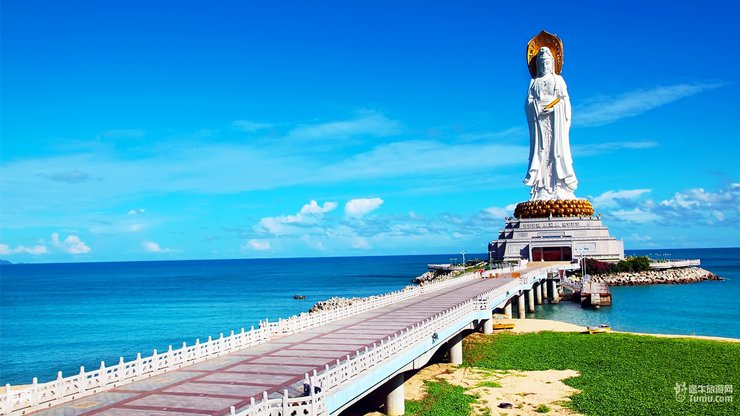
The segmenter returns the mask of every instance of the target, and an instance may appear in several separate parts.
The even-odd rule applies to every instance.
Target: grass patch
[[[626,334],[613,334],[594,336],[572,333],[543,332],[535,334],[500,334],[484,337],[469,337],[465,345],[465,365],[494,370],[577,370],[582,376],[565,380],[567,384],[583,392],[574,396],[568,406],[579,412],[590,415],[683,415],[687,414],[716,415],[740,414],[740,399],[722,403],[703,403],[691,402],[688,397],[682,401],[676,400],[675,383],[690,385],[727,385],[740,386],[740,344],[692,339],[664,338]]]
[[[486,381],[478,384],[476,387],[487,387],[498,388],[502,387],[501,384],[495,381]]]
[[[471,413],[471,404],[475,402],[476,398],[465,393],[465,388],[452,385],[444,381],[425,381],[427,396],[420,401],[405,401],[406,411],[405,415],[422,416],[437,416],[441,415],[450,416],[469,416]]]
[[[540,405],[539,405],[535,411],[539,413],[547,413],[551,410],[549,406],[542,404]]]

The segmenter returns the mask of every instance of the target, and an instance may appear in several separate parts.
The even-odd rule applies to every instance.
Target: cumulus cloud
[[[247,241],[246,248],[256,251],[268,251],[271,249],[271,245],[269,241],[265,240],[257,239],[251,239]]]
[[[622,205],[622,202],[634,200],[651,191],[651,189],[635,189],[633,190],[610,190],[605,192],[598,196],[592,198],[593,205],[599,209],[614,208]]]
[[[627,222],[638,223],[647,223],[655,221],[661,218],[660,216],[648,210],[639,208],[635,208],[630,210],[619,210],[611,211],[611,214],[619,219]]]
[[[145,251],[152,253],[166,253],[173,252],[173,250],[169,249],[163,248],[157,243],[153,241],[146,241],[142,242],[142,247],[143,247]]]
[[[574,126],[588,127],[609,124],[624,118],[633,117],[680,99],[722,86],[722,83],[702,83],[690,84],[684,83],[674,85],[657,87],[650,89],[641,89],[632,91],[615,96],[607,96],[588,99],[582,105],[578,105],[574,111]]]
[[[128,215],[134,216],[135,215],[142,215],[145,213],[145,209],[141,208],[137,209],[132,209],[128,211]]]
[[[30,247],[28,247],[21,245],[15,247],[11,247],[6,244],[0,244],[0,255],[26,254],[35,255],[47,254],[49,251],[46,246],[42,245],[37,245]]]
[[[276,235],[286,233],[291,225],[299,226],[303,224],[314,224],[319,220],[327,213],[333,210],[337,207],[337,203],[329,201],[320,206],[315,200],[311,200],[308,204],[305,204],[297,214],[284,216],[272,217],[266,217],[261,219],[257,227],[257,231],[266,232]]]
[[[60,249],[67,253],[72,254],[84,254],[90,252],[91,248],[76,235],[68,235],[64,240],[60,239],[59,233],[53,233],[51,236],[51,244],[55,247]]]
[[[482,210],[482,216],[489,216],[498,220],[507,217],[512,216],[517,204],[513,203],[509,204],[502,208],[503,207],[494,206],[486,208]]]
[[[721,222],[729,226],[736,226],[740,221],[740,185],[733,183],[724,188],[717,191],[708,191],[702,188],[696,188],[677,192],[670,198],[656,202],[651,199],[641,201],[639,197],[651,191],[647,189],[608,191],[598,197],[594,198],[594,204],[597,208],[621,208],[610,210],[610,214],[623,221],[633,223],[645,223],[655,221],[664,226],[672,226],[678,224],[700,224],[709,225]]]
[[[365,198],[353,199],[345,203],[345,215],[353,217],[360,217],[365,215],[377,209],[384,203],[383,199],[376,197],[372,198]]]

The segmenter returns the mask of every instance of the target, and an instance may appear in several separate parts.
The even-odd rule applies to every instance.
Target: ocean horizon
[[[41,382],[56,378],[57,370],[69,375],[79,372],[79,367],[96,368],[103,360],[108,365],[116,363],[120,355],[129,361],[139,353],[150,356],[152,349],[163,351],[170,345],[177,349],[184,341],[188,344],[258,325],[259,320],[285,318],[306,311],[316,302],[335,296],[351,297],[376,295],[400,289],[409,284],[411,279],[425,272],[427,263],[447,263],[452,259],[461,260],[460,254],[450,254],[349,257],[321,257],[217,260],[191,260],[10,264],[0,266],[0,384],[28,384],[34,376]],[[669,249],[627,250],[626,254],[672,259],[700,258],[704,267],[727,280],[681,285],[656,285],[612,288],[614,305],[597,311],[581,309],[576,303],[562,302],[557,305],[542,305],[532,317],[589,325],[609,322],[615,330],[635,332],[718,336],[740,338],[740,324],[735,319],[738,310],[733,301],[740,295],[740,248]],[[485,254],[469,253],[466,259],[485,258]],[[295,294],[306,295],[305,301],[292,299]]]

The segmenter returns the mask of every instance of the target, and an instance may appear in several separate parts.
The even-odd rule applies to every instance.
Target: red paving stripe
[[[225,385],[252,386],[255,387],[266,387],[273,386],[275,383],[265,383],[246,381],[222,381],[214,380],[212,381],[194,381],[188,384],[202,384]],[[178,392],[163,391],[163,393],[170,394],[174,394]],[[274,375],[284,376],[287,374],[275,374]],[[291,380],[297,377],[294,375]],[[299,379],[303,379],[302,375]],[[198,394],[194,394],[195,396],[200,395]],[[240,399],[244,398],[241,395]],[[254,374],[252,373],[245,373],[248,374]],[[264,374],[267,375],[272,375],[270,374]]]
[[[191,414],[212,415],[214,412],[210,410],[191,409],[185,408],[159,407],[148,406],[128,405],[122,405],[120,409],[131,410],[154,411],[167,412],[171,412],[174,414],[180,414],[182,413]]]
[[[243,396],[230,395],[226,394],[218,394],[203,392],[194,393],[188,392],[180,392],[166,391],[162,392],[168,396],[196,397],[219,398],[229,399],[242,400]],[[236,384],[242,385],[239,383],[233,383]]]

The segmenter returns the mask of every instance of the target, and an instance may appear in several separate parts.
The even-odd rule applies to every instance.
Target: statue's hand
[[[553,112],[554,111],[554,107],[549,107],[551,108],[544,108],[542,111],[543,114],[549,114]]]

